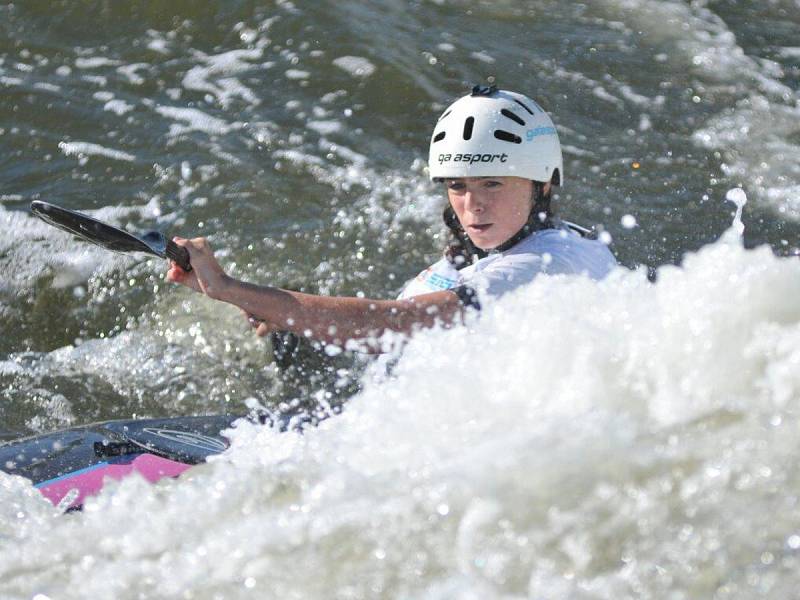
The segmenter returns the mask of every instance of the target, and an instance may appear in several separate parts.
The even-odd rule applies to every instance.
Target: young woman
[[[456,101],[440,117],[430,142],[429,163],[430,178],[444,183],[449,203],[443,217],[454,238],[443,258],[410,282],[396,300],[317,296],[239,281],[224,273],[205,238],[187,239],[175,238],[175,242],[188,250],[193,270],[187,273],[172,263],[167,279],[187,286],[211,298],[238,306],[247,314],[261,336],[275,330],[290,331],[342,346],[348,340],[373,340],[389,330],[409,334],[416,328],[452,323],[469,307],[480,309],[481,305],[534,279],[539,274],[578,274],[600,280],[618,264],[604,243],[580,235],[573,228],[553,218],[550,206],[552,186],[563,184],[562,152],[555,127],[547,114],[529,97],[492,87],[476,86],[471,94]]]

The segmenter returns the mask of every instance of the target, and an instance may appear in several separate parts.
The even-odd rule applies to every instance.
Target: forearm
[[[448,325],[462,313],[461,305],[456,295],[446,291],[429,294],[406,300],[378,300],[350,297],[332,297],[312,295],[265,286],[260,286],[228,278],[214,298],[235,305],[253,316],[275,324],[283,329],[330,343],[342,344],[348,340],[377,338],[388,330],[408,334],[417,328],[433,327],[437,322]]]

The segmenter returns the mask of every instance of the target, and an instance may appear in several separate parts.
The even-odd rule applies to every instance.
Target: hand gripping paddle
[[[186,272],[192,271],[188,251],[169,240],[161,232],[151,231],[139,236],[84,215],[43,201],[35,201],[30,204],[32,212],[46,222],[51,225],[75,235],[82,239],[112,251],[124,253],[131,252],[141,252],[173,260]]]

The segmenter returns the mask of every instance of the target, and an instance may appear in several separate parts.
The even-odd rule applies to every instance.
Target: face
[[[532,181],[517,177],[478,177],[474,178],[458,178],[445,180],[449,201],[456,215],[472,242],[480,249],[488,250],[498,246],[509,239],[525,225],[532,207]]]

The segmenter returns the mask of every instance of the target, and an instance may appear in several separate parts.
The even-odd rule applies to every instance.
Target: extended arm
[[[436,292],[404,300],[375,300],[362,298],[317,296],[239,281],[225,274],[214,257],[210,247],[204,239],[187,240],[176,238],[176,243],[187,248],[194,271],[187,273],[173,265],[168,274],[168,279],[188,286],[214,299],[234,305],[275,328],[290,331],[330,343],[343,344],[348,340],[377,338],[388,330],[408,334],[417,328],[432,326],[436,323],[450,324],[462,314],[462,307],[457,295],[449,291]]]
[[[217,299],[237,306],[250,314],[282,329],[309,336],[319,340],[341,344],[348,340],[378,337],[388,330],[410,334],[414,328],[433,326],[437,322],[450,323],[461,311],[460,303],[455,294],[446,291],[433,293],[406,300],[378,300],[350,297],[332,297],[312,295],[265,286],[260,286],[228,278]]]

